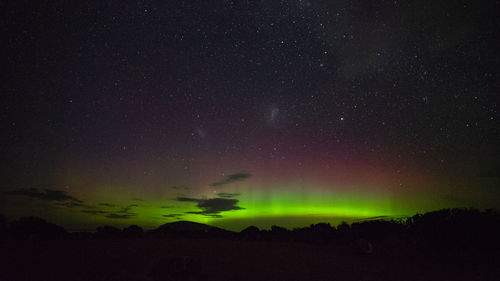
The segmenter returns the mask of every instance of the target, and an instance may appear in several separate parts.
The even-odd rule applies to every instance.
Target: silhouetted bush
[[[103,239],[116,238],[120,237],[121,232],[120,229],[117,228],[112,226],[105,226],[101,227],[97,227],[95,235],[96,235],[96,238]]]
[[[249,226],[240,232],[239,237],[240,237],[247,240],[259,240],[260,238],[260,230],[258,227],[254,226]]]
[[[143,238],[144,234],[144,232],[142,228],[136,225],[130,225],[122,230],[123,236],[126,238]]]
[[[337,226],[337,236],[338,240],[344,242],[352,240],[352,236],[350,232],[350,225],[346,223],[348,222],[343,221],[340,225]]]
[[[473,209],[445,209],[440,211],[429,212],[422,215],[416,215],[410,218],[406,222],[409,234],[417,244],[429,247],[435,250],[444,250],[453,252],[467,250],[474,248],[486,250],[500,249],[500,245],[498,239],[500,236],[500,216],[495,210],[487,210],[483,212]]]
[[[271,228],[271,232],[274,234],[279,234],[277,235],[284,234],[285,234],[289,231],[286,228],[274,225],[272,225]]]
[[[337,226],[337,230],[340,232],[348,232],[350,229],[349,223],[348,225],[347,222],[343,221],[340,225]]]
[[[18,239],[56,239],[65,238],[67,234],[66,230],[60,226],[46,221],[40,218],[34,217],[25,217],[10,223],[10,231],[13,238]]]
[[[270,231],[260,231],[255,227],[249,227],[241,232],[239,236],[245,239],[258,236],[258,240],[275,241],[291,241],[313,243],[339,243],[358,247],[359,241],[364,241],[365,246],[369,243],[374,250],[378,247],[389,247],[393,252],[395,248],[408,249],[408,247],[426,247],[427,249],[442,250],[466,251],[472,249],[492,251],[500,248],[499,242],[496,237],[500,237],[500,215],[494,210],[479,211],[474,209],[447,209],[414,216],[397,221],[393,220],[373,220],[349,224],[343,222],[335,228],[326,223],[313,224],[309,227],[295,229],[291,231],[278,226],[272,226]],[[364,247],[361,252],[371,252],[366,250],[370,247]]]
[[[292,237],[293,241],[301,242],[318,243],[326,243],[331,241],[336,238],[336,229],[328,223],[319,223],[317,224],[311,224],[310,227],[302,228],[297,228],[292,231]]]
[[[270,232],[267,233],[271,236],[269,238],[274,241],[286,241],[291,240],[291,232],[286,229],[286,228],[274,225],[272,225],[271,228]]]
[[[336,228],[332,227],[329,223],[320,223],[316,224],[311,224],[310,227],[312,231],[317,232],[323,232],[330,233],[336,230],[334,229]]]

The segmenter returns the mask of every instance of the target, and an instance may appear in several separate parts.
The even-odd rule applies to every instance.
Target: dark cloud
[[[217,196],[223,198],[232,198],[240,195],[240,193],[218,193]]]
[[[131,209],[135,207],[139,207],[139,205],[137,204],[131,204],[120,208],[116,211],[112,213],[106,212],[96,212],[96,214],[105,213],[106,213],[105,217],[107,218],[114,219],[127,219],[138,215],[135,213],[131,212]]]
[[[227,177],[222,180],[211,184],[209,185],[213,187],[225,185],[235,182],[242,181],[251,177],[252,176],[250,173],[246,173],[242,172],[241,173],[237,173],[226,176]]]
[[[179,190],[188,190],[189,188],[188,186],[184,185],[180,185],[178,186],[173,186],[169,187],[172,189]]]
[[[208,214],[216,214],[223,211],[238,210],[242,209],[243,208],[239,207],[235,205],[240,201],[236,199],[215,198],[213,199],[207,199],[203,200],[198,203],[198,207],[199,207],[204,210],[203,213]]]
[[[200,214],[213,217],[221,217],[219,214],[224,211],[239,210],[243,208],[235,205],[240,201],[236,199],[218,198],[206,199],[202,199],[183,197],[177,197],[176,200],[182,202],[193,202],[197,203],[198,208],[202,209],[202,211],[190,212],[185,212],[191,214]]]
[[[132,204],[127,206],[126,206],[117,211],[117,213],[124,214],[129,213],[130,210],[135,207],[139,207],[139,205],[137,204]]]
[[[202,215],[206,217],[217,218],[222,218],[223,216],[219,214],[216,214],[206,213],[202,211],[201,212],[191,211],[189,212],[184,212],[187,214],[197,214]]]
[[[364,218],[360,221],[367,220],[376,220],[389,219],[393,217],[387,216],[375,216],[371,217]]]
[[[17,195],[22,196],[48,201],[70,201],[80,203],[84,201],[79,200],[72,196],[68,195],[66,191],[59,190],[45,189],[43,191],[36,188],[30,188],[28,189],[18,189],[10,191],[4,192],[4,194],[9,195]]]
[[[182,197],[177,197],[176,200],[182,202],[198,202],[203,200],[207,200],[205,199],[198,199],[194,198]]]
[[[114,204],[106,203],[99,203],[100,206],[111,207],[115,207],[115,205]]]
[[[104,214],[108,212],[101,210],[93,210],[89,209],[91,210],[82,210],[79,212],[90,214]]]
[[[182,217],[182,214],[165,214],[167,215],[162,215],[162,217],[171,218],[178,218]]]
[[[123,214],[126,213],[130,213],[128,212],[132,209],[129,207],[124,207],[117,211],[117,213]]]
[[[61,202],[57,201],[51,204],[54,206],[61,206],[69,208],[79,207],[83,207],[89,209],[95,208],[94,206],[88,205],[85,204],[80,202],[74,201],[63,201]]]
[[[135,213],[119,214],[114,213],[110,213],[105,216],[106,218],[115,219],[128,219],[135,216],[137,215]]]

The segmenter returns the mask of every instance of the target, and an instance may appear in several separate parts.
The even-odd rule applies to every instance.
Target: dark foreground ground
[[[172,238],[158,239],[69,240],[25,241],[3,241],[0,247],[0,281],[21,280],[441,280],[500,280],[500,264],[496,255],[483,256],[479,253],[460,255],[435,254],[417,249],[403,249],[374,245],[374,252],[370,254],[362,254],[356,251],[352,245],[326,244],[312,244],[292,242],[259,242],[224,239]],[[185,272],[185,267],[193,273]]]

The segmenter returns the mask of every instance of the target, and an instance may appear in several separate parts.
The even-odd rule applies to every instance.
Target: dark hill
[[[187,221],[176,221],[178,222],[167,223],[160,226],[153,232],[160,233],[232,233],[230,231],[215,227],[200,223],[193,222]]]
[[[57,239],[66,237],[68,234],[64,228],[58,225],[48,222],[43,219],[36,217],[24,217],[10,223],[10,231],[13,237],[23,239],[30,238]]]

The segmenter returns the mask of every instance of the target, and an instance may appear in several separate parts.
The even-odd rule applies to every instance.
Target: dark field
[[[392,245],[387,241],[379,245],[374,244],[373,254],[363,254],[358,252],[353,244],[318,244],[291,242],[249,241],[227,239],[189,238],[173,237],[158,239],[61,240],[31,241],[14,240],[2,242],[0,250],[0,281],[17,280],[500,280],[500,264],[496,256],[470,253],[462,255],[433,254],[427,251]],[[195,265],[186,267],[193,272],[183,272],[176,275],[170,273],[179,271],[179,261],[185,259]]]

